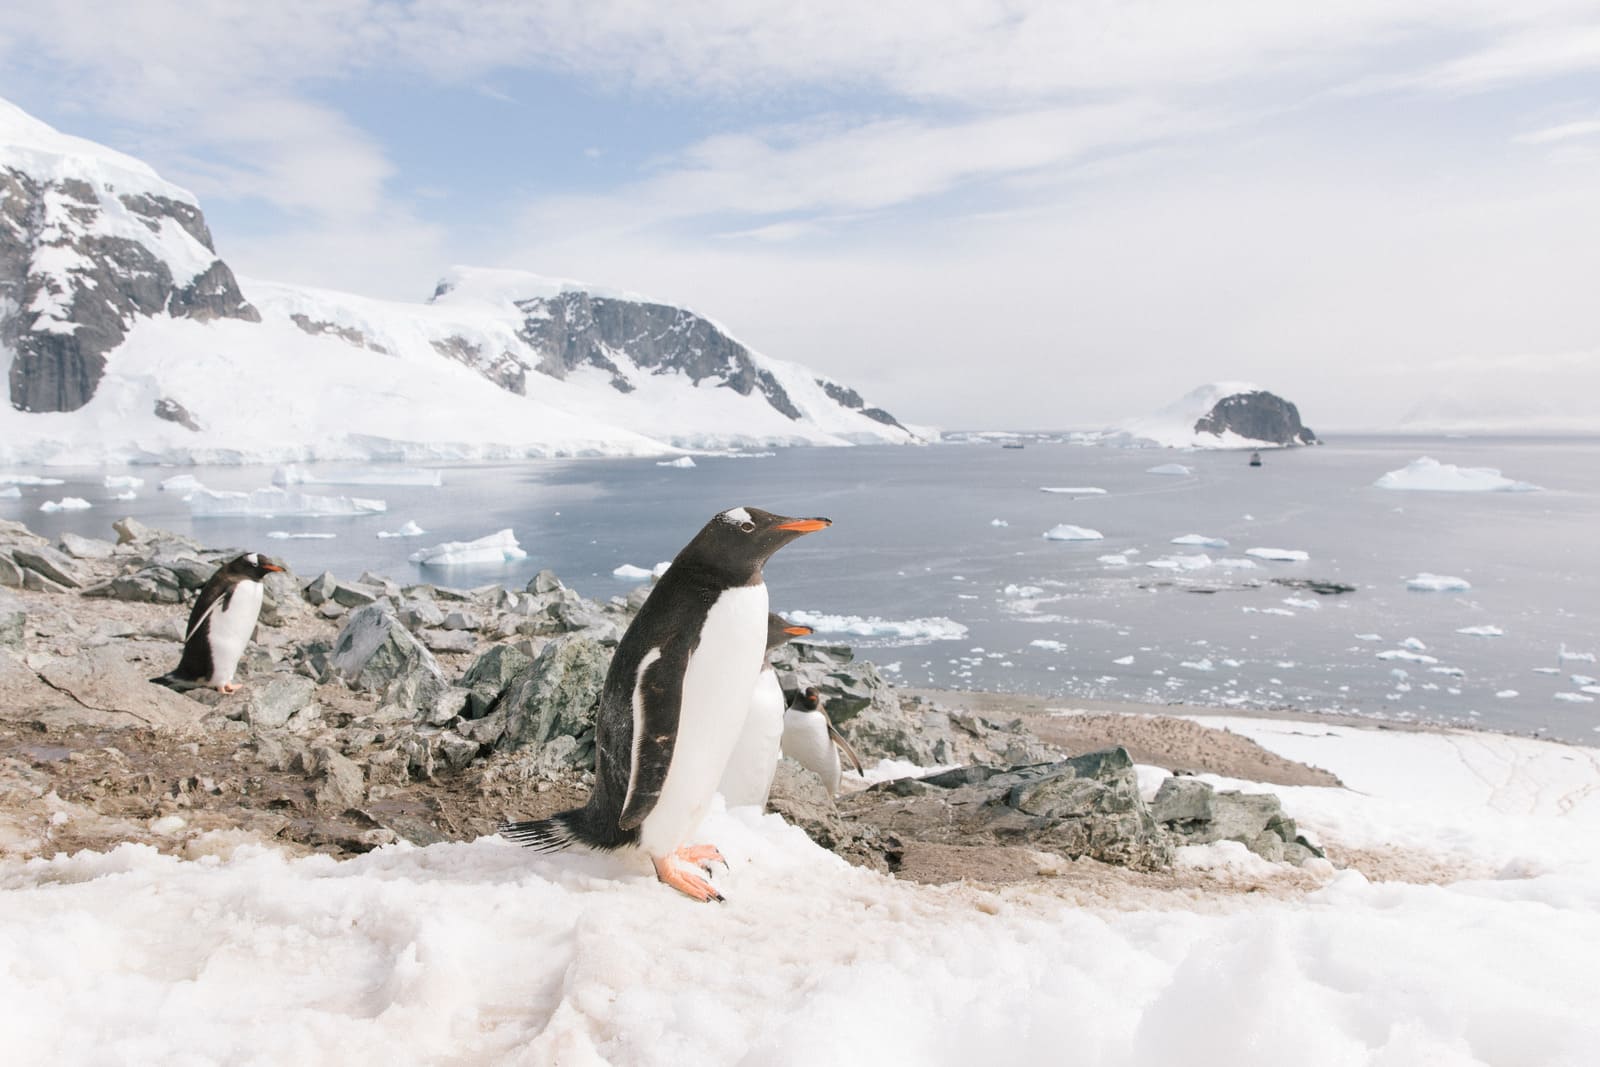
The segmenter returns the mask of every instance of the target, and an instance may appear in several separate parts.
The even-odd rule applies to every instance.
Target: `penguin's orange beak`
[[[777,525],[774,529],[804,533],[814,532],[831,526],[831,520],[824,518],[807,518],[805,519],[797,519]]]
[[[814,632],[812,628],[806,626],[796,625],[784,627],[784,632],[792,636],[804,636],[812,634]]]
[[[263,563],[261,566],[264,571],[273,572],[280,572],[284,571],[284,567],[271,563]]]

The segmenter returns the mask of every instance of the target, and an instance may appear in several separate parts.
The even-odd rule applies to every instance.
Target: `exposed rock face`
[[[746,396],[758,390],[770,405],[796,421],[803,416],[784,389],[770,373],[756,366],[748,350],[712,323],[684,309],[664,305],[612,299],[574,291],[550,299],[538,298],[516,304],[526,317],[519,336],[545,356],[537,370],[561,379],[580,366],[593,366],[610,374],[613,387],[626,394],[637,387],[614,357],[624,354],[637,367],[656,373],[681,372],[697,384],[708,378],[722,379],[717,383]]]
[[[203,320],[225,317],[259,321],[258,312],[244,300],[230,269],[216,257],[202,214],[196,205],[151,192],[119,193],[108,179],[93,181],[59,175],[36,177],[17,166],[0,166],[0,346],[13,352],[9,378],[10,403],[20,411],[61,413],[82,407],[92,398],[104,372],[107,353],[122,342],[137,315],[165,315]]]
[[[497,354],[490,352],[460,336],[454,335],[443,340],[435,340],[431,342],[433,348],[442,355],[472,368],[503,389],[518,395],[526,395],[526,376],[528,365],[511,352],[502,351]]]
[[[825,379],[817,378],[816,382],[830,398],[843,407],[859,411],[863,415],[880,423],[906,430],[904,426],[888,412],[882,408],[866,406],[864,400],[855,390]]]
[[[1219,435],[1230,432],[1251,440],[1280,445],[1314,444],[1318,441],[1311,429],[1303,425],[1295,405],[1265,390],[1228,396],[1217,402],[1210,412],[1196,422],[1195,432]]]

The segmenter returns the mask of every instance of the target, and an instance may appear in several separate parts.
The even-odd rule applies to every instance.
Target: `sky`
[[[200,197],[220,253],[241,275],[421,301],[450,264],[511,267],[635,291],[712,316],[752,348],[827,372],[908,421],[952,427],[1092,427],[1152,411],[1207,380],[1246,379],[1288,396],[1317,429],[1490,422],[1600,429],[1600,2],[1363,0],[1334,4],[961,0],[759,2],[285,0],[277,3],[60,0],[10,11],[0,25],[0,94],[48,123],[138,156]]]

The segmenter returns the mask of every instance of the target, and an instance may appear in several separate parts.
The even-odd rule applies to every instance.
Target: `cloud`
[[[1570,140],[1600,134],[1600,120],[1582,120],[1545,128],[1520,134],[1513,138],[1514,142],[1524,144],[1545,144]]]

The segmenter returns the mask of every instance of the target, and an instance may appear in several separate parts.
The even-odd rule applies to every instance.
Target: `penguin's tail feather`
[[[502,823],[498,829],[499,836],[542,852],[553,852],[562,850],[581,842],[578,826],[583,809],[574,809],[539,820]]]

